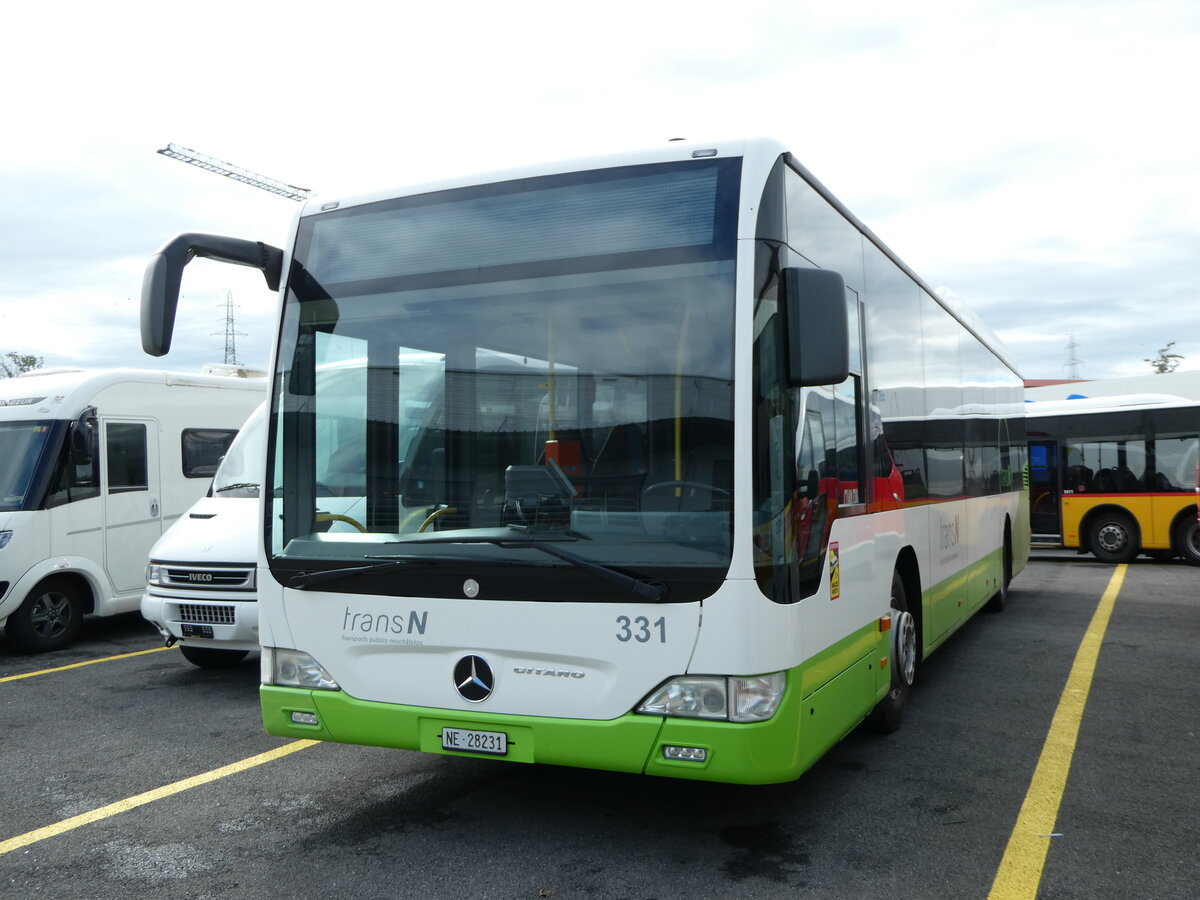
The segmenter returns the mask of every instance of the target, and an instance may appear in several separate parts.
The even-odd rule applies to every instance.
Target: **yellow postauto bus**
[[[1200,565],[1200,524],[1197,509],[1200,456],[1200,402],[1164,395],[1129,395],[1123,396],[1030,402],[1026,404],[1030,470],[1031,529],[1033,545],[1076,548],[1106,562],[1125,563],[1142,553],[1161,560],[1179,556],[1192,565]]]

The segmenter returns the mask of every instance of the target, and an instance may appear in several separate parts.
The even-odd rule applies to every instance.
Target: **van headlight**
[[[152,562],[147,564],[146,573],[146,580],[148,585],[155,586],[162,586],[165,582],[166,570],[165,566]]]
[[[0,531],[0,549],[5,548],[11,540],[13,532],[11,531]]]
[[[740,723],[764,721],[772,717],[779,708],[786,686],[786,672],[778,672],[757,676],[682,676],[670,679],[650,694],[637,708],[638,713],[676,717],[724,720]]]
[[[274,685],[319,690],[340,690],[339,686],[329,673],[310,655],[296,650],[273,648],[263,648],[263,674],[270,678],[269,683]]]

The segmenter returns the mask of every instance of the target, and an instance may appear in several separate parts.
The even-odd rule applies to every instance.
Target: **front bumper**
[[[258,606],[256,602],[246,600],[243,593],[236,599],[208,596],[204,598],[168,596],[158,593],[146,592],[141,599],[141,614],[167,638],[193,646],[220,649],[256,651],[259,647],[258,624]]]

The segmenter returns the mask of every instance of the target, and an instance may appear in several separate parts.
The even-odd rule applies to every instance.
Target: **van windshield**
[[[10,511],[24,508],[32,499],[28,495],[34,485],[35,475],[43,464],[54,423],[49,421],[0,422],[0,511]]]
[[[260,493],[265,461],[266,423],[266,404],[259,406],[248,418],[230,445],[214,476],[212,488],[213,495],[225,498],[258,498]]]

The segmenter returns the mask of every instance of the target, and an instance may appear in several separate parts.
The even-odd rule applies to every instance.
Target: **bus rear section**
[[[1128,562],[1140,554],[1157,559],[1180,558],[1191,565],[1200,565],[1200,521],[1197,510],[1197,485],[1200,474],[1200,403],[1161,395],[1119,396],[1028,403],[1028,436],[1031,466],[1031,525],[1037,544],[1074,548],[1110,563]]]

